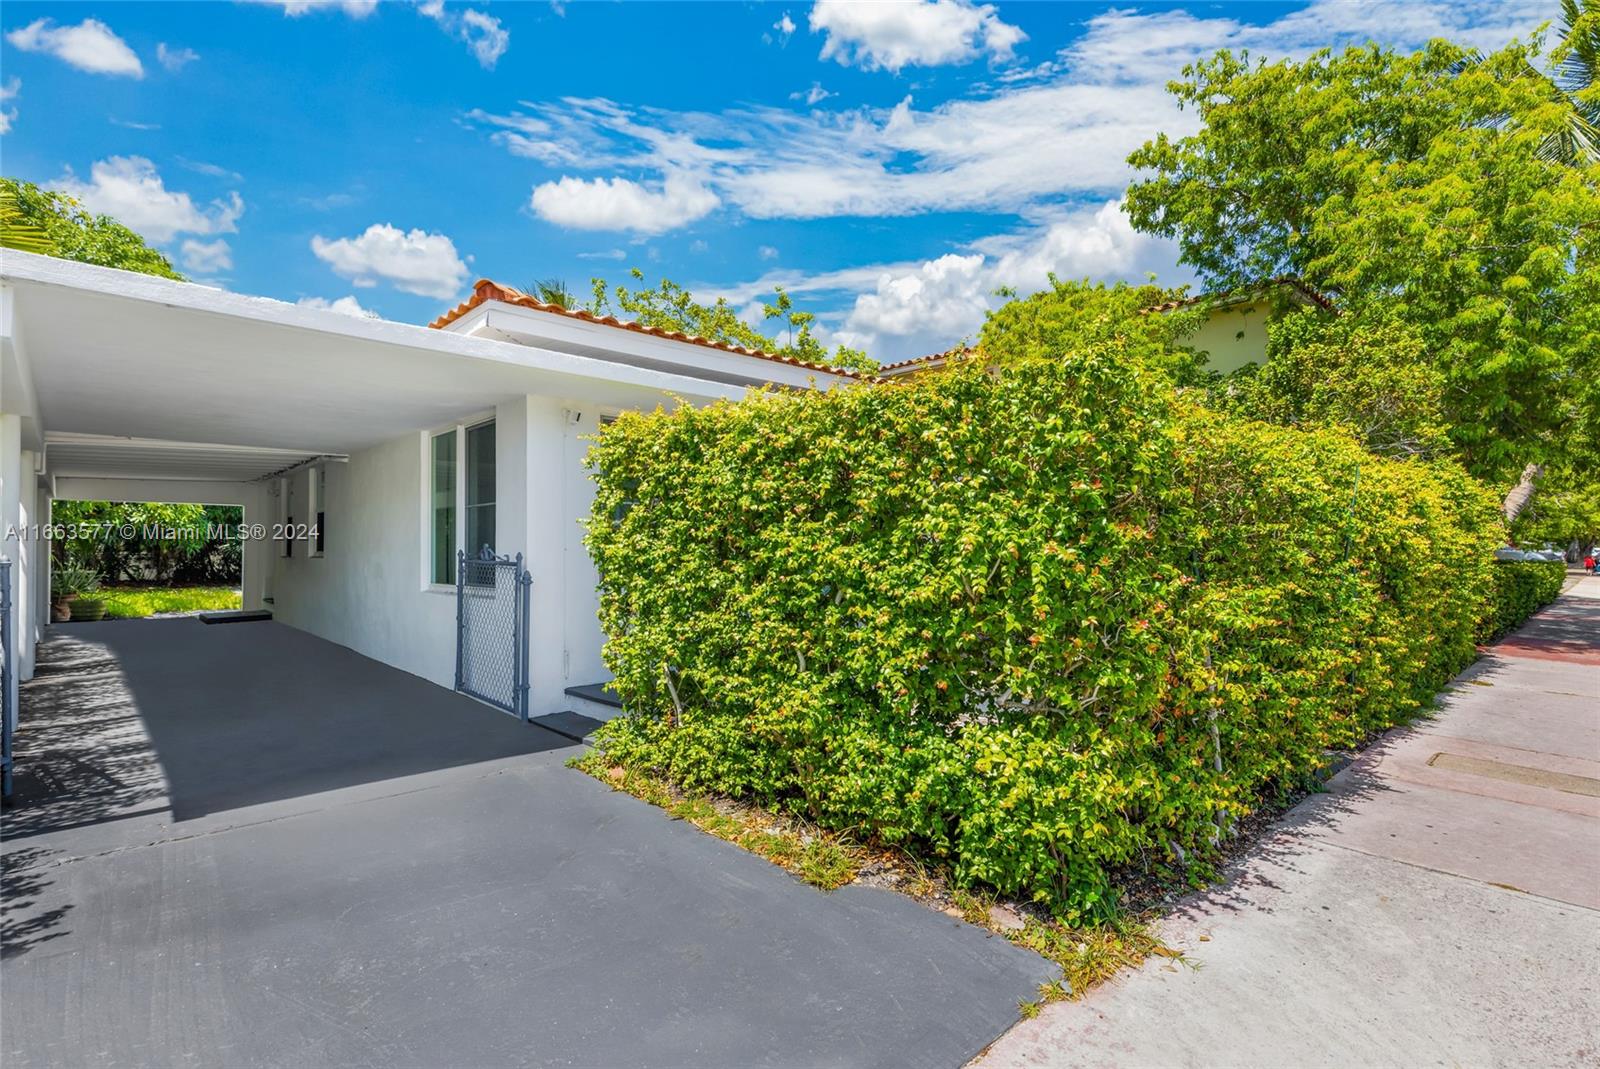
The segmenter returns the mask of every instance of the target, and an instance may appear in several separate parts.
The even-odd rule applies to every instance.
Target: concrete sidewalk
[[[1392,734],[1288,815],[1274,835],[1250,853],[1222,888],[1193,897],[1163,923],[1163,937],[1199,967],[1191,970],[1159,958],[1077,1003],[1058,1003],[1015,1027],[978,1062],[985,1069],[1016,1066],[1600,1065],[1600,578],[1585,578],[1455,681],[1434,720]]]

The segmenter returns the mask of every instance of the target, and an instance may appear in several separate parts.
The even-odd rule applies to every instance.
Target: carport
[[[1053,967],[999,938],[887,891],[855,886],[824,895],[773,866],[564,766],[576,743],[280,623],[209,626],[179,619],[60,625],[41,647],[38,675],[25,686],[21,798],[4,823],[3,1054],[6,1066],[168,1064],[401,1066],[468,1065],[961,1065],[1006,1028]]]

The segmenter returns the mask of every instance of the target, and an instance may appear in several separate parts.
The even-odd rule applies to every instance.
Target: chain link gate
[[[17,718],[13,703],[13,678],[15,669],[13,659],[12,598],[12,561],[0,557],[0,781],[0,794],[8,798],[12,791],[13,755],[13,737]]]
[[[530,575],[524,566],[521,553],[513,557],[496,556],[487,545],[474,558],[462,550],[457,553],[457,632],[456,689],[523,719],[528,721],[529,659],[528,654]]]

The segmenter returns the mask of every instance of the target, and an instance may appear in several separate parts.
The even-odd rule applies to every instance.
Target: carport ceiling
[[[58,476],[114,477],[118,478],[241,481],[257,480],[317,458],[317,454],[291,450],[51,432],[46,439],[47,464],[51,473]]]

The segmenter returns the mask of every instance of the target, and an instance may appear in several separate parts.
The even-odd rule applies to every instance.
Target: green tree
[[[690,291],[665,278],[655,287],[609,286],[604,279],[594,278],[588,311],[598,315],[618,314],[646,326],[693,335],[710,341],[769,352],[809,362],[869,372],[879,365],[864,352],[840,345],[830,354],[812,333],[815,315],[794,310],[791,298],[780,287],[775,289],[775,301],[763,305],[765,320],[777,319],[787,329],[787,339],[781,342],[760,332],[744,321],[726,299],[720,297],[710,305],[697,302]],[[646,281],[643,272],[636,268],[629,273],[639,283]]]
[[[1395,319],[1364,320],[1352,314],[1332,316],[1315,309],[1290,313],[1269,325],[1266,363],[1247,366],[1212,391],[1213,404],[1248,418],[1292,426],[1337,425],[1349,429],[1373,452],[1395,457],[1434,456],[1450,450],[1444,415],[1444,382],[1416,328]]]
[[[180,280],[184,278],[163,254],[147,245],[138,234],[107,215],[93,215],[72,197],[11,178],[0,178],[0,192],[3,196],[4,212],[0,220],[0,244],[77,261]],[[17,243],[33,241],[34,247]],[[42,245],[36,238],[43,234]]]
[[[1211,288],[1231,288],[1278,275],[1297,275],[1361,314],[1375,312],[1414,325],[1442,379],[1444,412],[1453,445],[1474,473],[1505,484],[1522,465],[1573,446],[1565,434],[1581,407],[1594,406],[1600,282],[1600,163],[1552,159],[1541,147],[1569,131],[1576,101],[1545,74],[1538,40],[1483,56],[1440,40],[1409,56],[1373,46],[1270,64],[1225,51],[1190,67],[1169,88],[1203,123],[1198,133],[1178,140],[1161,134],[1129,159],[1147,174],[1127,191],[1128,210],[1137,229],[1178,239],[1182,256]]]
[[[1163,314],[1153,310],[1180,297],[1181,293],[1150,285],[1107,284],[1088,281],[1063,281],[1051,275],[1049,288],[1024,299],[1013,299],[990,314],[979,336],[979,349],[987,360],[1006,363],[1035,358],[1058,359],[1091,343],[1116,341],[1122,343],[1122,350],[1138,357],[1147,366],[1161,370],[1177,385],[1192,385],[1205,381],[1204,357],[1183,343],[1205,316],[1199,305],[1178,306]]]

